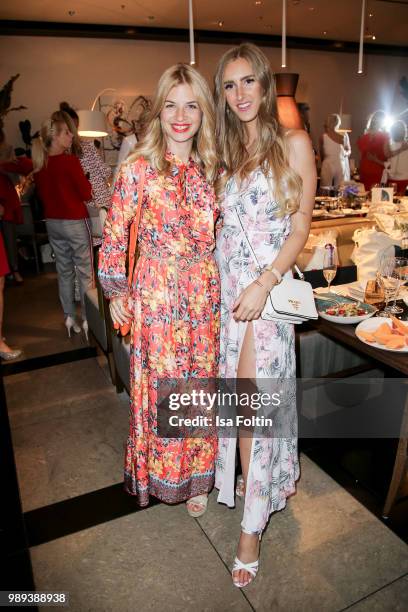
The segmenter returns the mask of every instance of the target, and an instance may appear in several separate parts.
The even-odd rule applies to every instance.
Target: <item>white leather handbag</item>
[[[291,272],[287,272],[280,283],[274,286],[268,296],[260,318],[267,320],[279,320],[291,323],[298,324],[310,319],[318,319],[318,314],[316,308],[312,287],[310,283],[304,280],[304,276],[299,269],[295,264],[295,269],[301,280],[292,278]],[[240,224],[247,244],[253,258],[257,266],[258,271],[261,275],[262,270],[255,252],[250,242],[237,209],[235,209]]]

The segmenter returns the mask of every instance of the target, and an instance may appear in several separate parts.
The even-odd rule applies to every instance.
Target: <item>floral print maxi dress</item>
[[[213,252],[215,247],[214,226],[218,213],[213,190],[206,181],[199,165],[191,159],[186,166],[168,154],[167,158],[171,161],[171,174],[159,175],[150,165],[146,166],[143,197],[138,235],[139,256],[131,290],[133,319],[131,332],[130,383],[130,427],[125,459],[125,490],[136,497],[140,505],[148,505],[150,493],[167,503],[176,503],[207,492],[212,488],[214,480],[214,465],[217,448],[215,436],[208,431],[199,438],[164,438],[157,434],[157,389],[161,379],[174,379],[187,381],[193,378],[215,377],[218,371],[219,347],[219,275]],[[116,184],[112,204],[105,223],[103,243],[100,251],[99,276],[105,295],[109,297],[128,295],[125,267],[129,225],[136,213],[140,164],[139,160],[124,167]]]
[[[233,176],[227,183],[221,210],[216,252],[221,278],[221,329],[220,378],[232,379],[236,378],[240,352],[248,323],[233,321],[232,308],[237,297],[259,274],[244,235],[237,212],[261,266],[270,263],[277,255],[290,231],[290,217],[278,215],[279,207],[272,197],[271,181],[258,169],[252,173],[239,190]],[[256,362],[256,374],[258,389],[268,388],[268,381],[276,378],[283,389],[281,412],[284,416],[283,434],[273,438],[273,425],[270,434],[258,437],[256,428],[253,437],[242,528],[247,533],[260,533],[265,527],[271,513],[285,507],[287,497],[295,492],[295,483],[299,476],[299,468],[297,452],[297,417],[296,410],[294,325],[288,323],[258,319],[253,322]],[[218,501],[233,507],[236,445],[236,436],[219,439],[219,450],[216,465],[216,486],[219,490]]]

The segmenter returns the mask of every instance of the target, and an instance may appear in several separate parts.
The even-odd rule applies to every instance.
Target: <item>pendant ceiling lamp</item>
[[[190,55],[190,65],[195,65],[195,57],[194,36],[194,32],[193,11],[193,7],[192,0],[188,0],[189,14],[189,33]]]
[[[281,67],[284,68],[286,67],[286,0],[282,0],[282,33],[281,56]]]
[[[299,77],[299,74],[293,73],[275,73],[275,77],[277,93],[277,102],[279,122],[283,127],[289,128],[304,129],[304,125],[295,99],[295,95]]]
[[[341,124],[340,122],[340,127],[337,131],[341,133],[350,132],[352,131],[352,119],[350,114],[345,114],[341,113],[340,116]]]
[[[362,0],[361,18],[360,31],[359,55],[358,62],[358,74],[363,74],[363,50],[364,40],[365,22],[365,18],[366,0]]]
[[[116,90],[112,88],[105,88],[97,94],[92,105],[91,110],[79,110],[78,113],[79,121],[78,134],[83,137],[90,137],[95,138],[104,137],[108,135],[106,120],[105,114],[100,110],[95,110],[96,104],[102,95],[108,91],[115,92]]]

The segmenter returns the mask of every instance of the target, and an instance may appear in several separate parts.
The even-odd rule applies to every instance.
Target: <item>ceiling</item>
[[[188,28],[188,0],[1,0],[0,19],[51,22],[61,22],[178,28]],[[360,33],[361,0],[287,0],[287,36],[293,36],[333,40],[358,41]],[[281,30],[282,0],[193,0],[194,10],[194,24],[196,29],[280,35]],[[366,42],[407,46],[408,38],[408,0],[366,0]]]

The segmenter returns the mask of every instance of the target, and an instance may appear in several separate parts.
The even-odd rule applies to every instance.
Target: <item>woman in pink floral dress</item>
[[[213,253],[215,247],[214,228],[218,213],[212,184],[216,175],[213,102],[209,87],[199,73],[188,65],[179,64],[168,69],[160,79],[145,138],[137,147],[134,155],[123,164],[115,188],[113,200],[105,225],[99,264],[99,277],[106,296],[110,298],[112,320],[119,324],[131,321],[131,368],[130,427],[125,460],[125,488],[143,507],[149,503],[149,495],[153,495],[165,502],[172,503],[188,500],[187,509],[193,517],[205,512],[208,493],[213,486],[216,437],[209,431],[196,438],[166,438],[159,435],[157,421],[158,386],[163,379],[189,380],[215,377],[218,371],[219,345],[219,276]],[[139,257],[130,294],[127,285],[125,266],[129,227],[138,206],[138,183],[143,179],[143,195],[138,236]]]
[[[263,53],[254,45],[244,44],[228,51],[220,60],[215,78],[218,152],[225,170],[217,186],[221,200],[221,220],[217,238],[217,256],[221,278],[221,331],[220,374],[222,378],[236,379],[237,388],[271,393],[280,392],[281,406],[269,432],[255,428],[249,432],[239,429],[239,446],[243,477],[244,511],[238,548],[232,571],[233,583],[239,587],[247,586],[254,578],[258,570],[259,542],[271,514],[285,506],[287,497],[295,492],[295,483],[299,476],[296,429],[294,325],[280,321],[268,321],[260,318],[269,293],[294,264],[308,237],[316,185],[316,173],[312,147],[307,133],[299,130],[284,130],[278,123],[275,86],[269,63]],[[220,439],[217,462],[216,485],[219,491],[218,501],[234,506],[234,486],[236,438]],[[251,249],[256,253],[261,271],[255,261]]]

